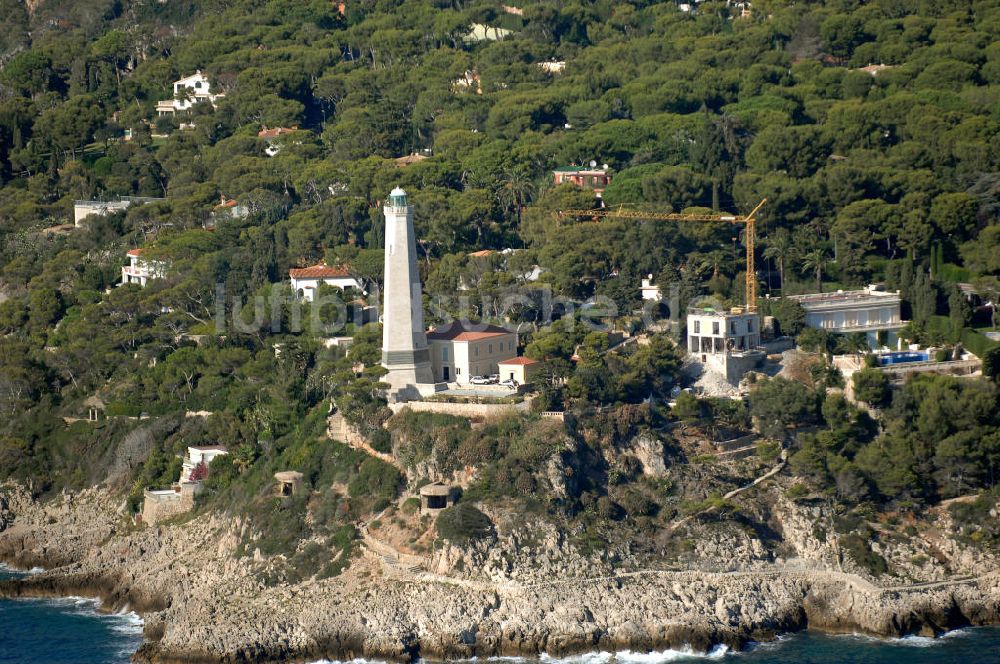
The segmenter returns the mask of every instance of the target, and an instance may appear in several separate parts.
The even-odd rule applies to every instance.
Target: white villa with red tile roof
[[[149,279],[161,278],[165,276],[167,265],[164,261],[147,259],[142,259],[143,249],[137,248],[126,252],[130,264],[122,267],[122,285],[132,283],[137,284],[141,287],[145,287]]]
[[[362,290],[361,283],[344,267],[331,267],[324,264],[320,264],[309,267],[289,269],[289,274],[293,291],[300,297],[307,301],[312,301],[320,285],[324,284],[344,290],[348,288]]]
[[[479,323],[464,323],[456,321],[430,330],[426,335],[430,351],[433,376],[436,382],[467,384],[472,376],[486,376],[499,373],[498,365],[501,361],[515,358],[517,354],[518,334],[503,327]]]
[[[258,133],[258,138],[264,139],[267,143],[265,153],[270,157],[277,155],[283,147],[282,142],[278,140],[281,136],[292,133],[299,130],[297,126],[289,127],[267,127],[265,124]]]

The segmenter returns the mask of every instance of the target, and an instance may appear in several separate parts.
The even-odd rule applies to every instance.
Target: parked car
[[[477,375],[470,378],[470,384],[475,385],[486,385],[490,384],[490,380],[486,377]]]
[[[518,385],[517,381],[513,379],[507,379],[500,382],[500,385],[506,387],[510,389],[517,389]]]
[[[499,374],[491,374],[486,378],[488,379],[490,384],[497,384],[500,382],[500,378]]]

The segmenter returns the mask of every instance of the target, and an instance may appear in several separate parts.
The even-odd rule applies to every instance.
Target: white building
[[[884,345],[891,347],[896,346],[897,334],[907,323],[901,319],[901,298],[899,292],[889,292],[880,290],[873,284],[862,290],[788,296],[788,299],[798,302],[805,311],[805,322],[807,326],[838,334],[865,333],[871,347],[876,348]],[[884,336],[882,344],[879,339],[880,333]]]
[[[283,146],[282,136],[299,131],[297,126],[288,128],[284,127],[275,127],[269,128],[265,125],[258,133],[258,137],[264,140],[268,144],[265,148],[265,153],[270,157],[274,157],[280,152]],[[301,144],[298,140],[295,144]]]
[[[223,97],[222,93],[212,93],[210,81],[199,70],[194,74],[173,82],[173,99],[159,101],[156,108],[159,116],[173,115],[177,112],[190,110],[195,104],[206,101],[214,106],[217,99]]]
[[[704,365],[706,369],[724,376],[729,383],[738,385],[743,375],[763,361],[765,354],[760,348],[760,316],[737,308],[727,312],[711,308],[692,307],[688,309],[687,324],[687,346],[689,353]]]
[[[432,394],[445,386],[434,380],[427,337],[423,322],[422,288],[417,267],[416,248],[413,224],[413,207],[409,205],[406,192],[397,186],[390,193],[383,210],[385,218],[385,243],[382,365],[389,372],[381,379],[390,386],[388,396],[390,401],[403,402]]]
[[[689,308],[687,323],[688,349],[690,353],[702,355],[724,353],[728,351],[740,351],[751,350],[760,346],[760,319],[759,314],[733,311],[728,312],[707,308]]]
[[[122,285],[132,283],[137,284],[141,287],[145,287],[150,279],[161,278],[166,275],[167,264],[163,261],[142,258],[143,249],[139,248],[127,251],[127,257],[130,263],[122,268]]]
[[[183,483],[200,480],[191,480],[192,473],[201,463],[207,468],[215,458],[228,454],[227,448],[220,446],[188,446],[186,455],[183,459],[179,483]]]
[[[640,289],[642,300],[648,300],[659,301],[661,298],[661,291],[658,285],[655,284],[652,274],[648,274],[647,277],[641,280],[641,289]]]
[[[467,384],[471,377],[499,374],[499,362],[517,358],[518,334],[499,326],[477,323],[464,323],[455,321],[429,331],[426,336],[430,349],[431,362],[434,378],[436,382]]]
[[[566,63],[565,61],[544,61],[537,63],[537,66],[544,71],[548,73],[555,74],[560,73],[564,70]]]
[[[501,380],[512,380],[519,385],[533,383],[535,378],[543,366],[542,362],[528,357],[520,356],[504,360],[498,362],[498,373]]]
[[[289,274],[293,291],[300,297],[307,301],[312,301],[320,286],[324,284],[344,290],[348,288],[363,290],[360,282],[343,267],[330,267],[323,264],[319,264],[310,267],[289,269]]]
[[[80,227],[84,219],[91,215],[96,215],[103,216],[126,209],[131,205],[131,201],[127,200],[111,201],[96,201],[78,200],[74,202],[74,226]]]
[[[78,200],[74,201],[74,225],[79,228],[85,219],[91,215],[98,215],[102,216],[114,213],[126,209],[134,204],[141,204],[154,201],[165,200],[161,198],[139,197],[122,197],[117,200],[111,201],[83,200]]]

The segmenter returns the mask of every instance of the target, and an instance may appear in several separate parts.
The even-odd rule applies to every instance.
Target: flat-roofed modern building
[[[744,374],[760,364],[766,356],[761,349],[760,317],[757,313],[747,312],[742,309],[721,310],[710,307],[692,307],[688,309],[687,324],[687,350],[708,370],[723,376],[731,385],[738,385]]]
[[[687,327],[688,347],[689,353],[701,355],[750,350],[760,347],[760,318],[758,314],[739,311],[722,311],[711,308],[691,308],[688,312]]]
[[[901,319],[901,297],[898,291],[885,291],[871,285],[864,289],[848,291],[839,290],[834,292],[788,296],[788,299],[798,302],[805,311],[805,322],[807,326],[838,334],[865,333],[872,348],[883,346],[894,347],[898,339],[897,334],[908,322]]]

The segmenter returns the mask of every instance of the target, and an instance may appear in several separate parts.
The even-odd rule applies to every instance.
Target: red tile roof
[[[537,364],[540,362],[534,359],[521,356],[499,361],[498,360],[498,365],[518,365],[523,366]]]
[[[129,256],[139,256],[142,254],[143,250],[142,248],[136,248],[138,249],[133,249],[128,251],[127,254]]]
[[[489,249],[478,250],[480,251],[470,252],[468,255],[471,257],[487,257],[493,255],[495,252]]]
[[[297,127],[288,128],[284,127],[268,128],[266,126],[258,132],[258,137],[268,139],[275,138],[283,134],[290,133],[297,130]]]
[[[436,328],[427,333],[427,340],[472,341],[504,335],[513,334],[513,332],[502,327],[488,324],[474,323],[463,324],[458,320]]]
[[[341,278],[351,277],[349,272],[344,266],[330,267],[323,264],[318,264],[304,268],[293,268],[289,270],[289,278],[302,279]]]

